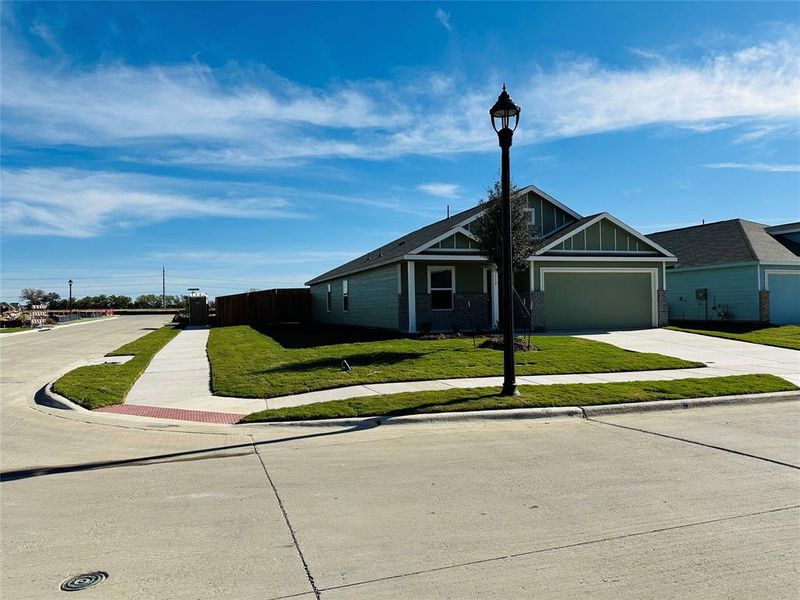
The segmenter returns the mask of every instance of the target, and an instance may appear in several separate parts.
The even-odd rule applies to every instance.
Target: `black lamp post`
[[[72,312],[72,291],[73,281],[74,280],[70,279],[68,281],[69,289],[68,310],[69,314],[73,313]]]
[[[512,144],[513,133],[518,124],[521,108],[514,103],[507,92],[504,84],[503,89],[496,102],[489,112],[493,128],[497,133],[502,155],[501,184],[502,218],[502,290],[504,357],[504,379],[502,395],[513,396],[519,394],[515,378],[514,345],[513,292],[512,235],[510,195],[510,148]]]

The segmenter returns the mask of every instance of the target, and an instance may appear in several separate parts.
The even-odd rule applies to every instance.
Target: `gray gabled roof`
[[[676,255],[678,261],[675,268],[751,262],[795,262],[800,264],[800,245],[785,239],[778,239],[769,233],[766,225],[740,219],[723,221],[655,233],[646,236]]]
[[[396,239],[389,243],[314,278],[305,284],[310,285],[342,276],[351,273],[372,268],[397,261],[420,246],[447,232],[483,210],[481,204],[421,228]]]

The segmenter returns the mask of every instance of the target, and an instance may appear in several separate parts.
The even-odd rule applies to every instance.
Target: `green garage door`
[[[768,278],[770,307],[770,322],[776,324],[800,324],[800,271],[793,273],[770,273]]]
[[[650,273],[624,273],[544,272],[545,327],[549,330],[613,329],[626,328],[647,328],[653,326],[653,305],[651,277]]]

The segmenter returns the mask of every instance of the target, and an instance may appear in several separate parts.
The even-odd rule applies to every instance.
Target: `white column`
[[[499,289],[498,274],[496,269],[492,268],[491,286],[492,324],[492,328],[497,328],[499,324]]]
[[[417,331],[416,318],[415,265],[414,261],[408,261],[407,264],[408,313],[408,330],[413,333]]]

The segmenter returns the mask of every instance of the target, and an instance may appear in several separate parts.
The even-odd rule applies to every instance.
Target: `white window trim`
[[[800,271],[794,270],[770,269],[764,269],[765,285],[765,290],[769,292],[769,279],[770,275],[791,275],[800,276]]]
[[[454,296],[456,292],[456,270],[455,266],[446,265],[444,266],[433,266],[429,265],[427,268],[427,291],[429,295],[433,291],[451,291],[451,307],[447,309],[435,309],[431,308],[432,311],[452,311],[454,308]],[[431,275],[433,271],[444,271],[448,269],[451,273],[451,288],[431,288]]]
[[[622,273],[626,274],[645,273],[650,274],[651,292],[651,317],[652,327],[658,327],[657,289],[658,281],[658,268],[595,268],[573,267],[540,267],[540,291],[545,292],[545,275],[548,273],[566,272],[571,273]]]
[[[332,310],[332,291],[331,284],[329,283],[327,284],[326,295],[326,312],[330,313]]]
[[[342,280],[342,306],[343,312],[349,312],[349,282],[346,278]],[[348,299],[346,304],[345,299]]]
[[[397,294],[400,295],[402,294],[402,263],[397,262]]]

